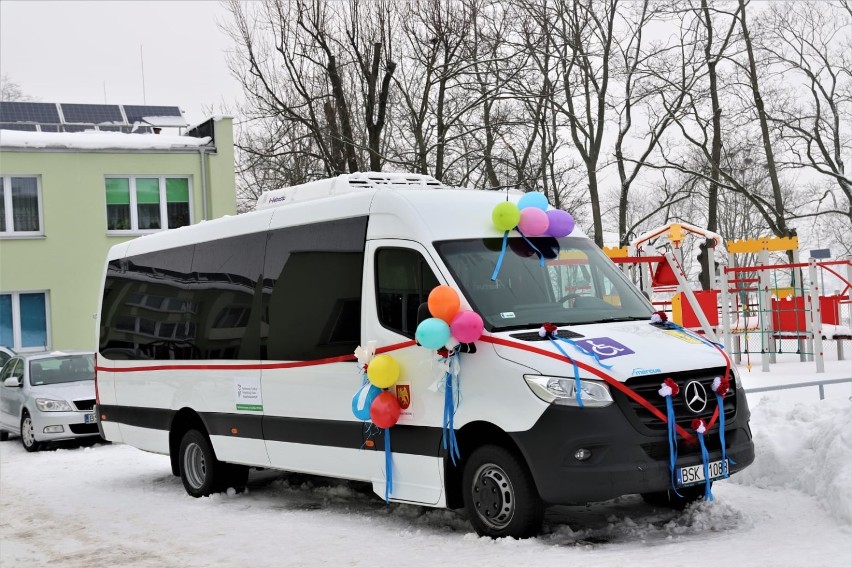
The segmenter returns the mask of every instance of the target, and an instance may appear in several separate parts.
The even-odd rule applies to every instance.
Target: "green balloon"
[[[500,202],[494,209],[492,215],[492,219],[495,226],[502,231],[508,231],[514,229],[519,223],[521,214],[517,205],[511,202]]]

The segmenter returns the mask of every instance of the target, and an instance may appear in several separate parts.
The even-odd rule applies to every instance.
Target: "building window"
[[[39,178],[35,176],[3,176],[0,185],[0,236],[13,236],[42,235],[40,187]]]
[[[109,177],[105,179],[108,231],[124,231],[143,232],[177,228],[191,224],[190,191],[189,178],[162,176],[155,177],[141,176]]]
[[[43,292],[0,293],[0,343],[16,351],[46,350],[48,346],[47,311],[47,295]]]

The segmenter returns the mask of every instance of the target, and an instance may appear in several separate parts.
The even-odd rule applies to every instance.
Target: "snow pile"
[[[818,404],[797,404],[790,409],[777,404],[766,404],[773,397],[764,397],[761,403],[752,409],[751,425],[754,435],[756,459],[750,467],[730,479],[735,483],[780,491],[794,489],[813,496],[843,525],[852,526],[852,407],[847,400],[822,401]]]
[[[117,132],[89,131],[74,133],[60,133],[1,130],[0,135],[0,146],[7,148],[54,148],[88,150],[99,149],[165,150],[175,148],[196,148],[210,143],[211,137],[201,138],[160,134],[128,134]]]

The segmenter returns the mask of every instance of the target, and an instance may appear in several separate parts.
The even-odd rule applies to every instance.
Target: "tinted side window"
[[[266,232],[196,244],[192,265],[194,282],[192,299],[196,308],[191,314],[191,319],[197,332],[195,356],[202,359],[259,359],[261,327],[263,318],[262,297],[264,251],[266,244]]]
[[[108,266],[101,312],[100,353],[110,359],[195,359],[200,355],[197,343],[197,317],[200,307],[194,299],[194,278],[191,272],[194,246],[166,250],[113,261]]]
[[[363,217],[275,230],[269,234],[264,273],[264,308],[266,319],[261,330],[261,353],[264,358],[276,360],[310,360],[351,354],[360,341],[360,320],[363,265],[367,218]]]
[[[414,336],[417,325],[417,313],[419,305],[427,301],[429,292],[439,284],[431,269],[419,252],[410,249],[392,248],[384,248],[376,252],[376,289],[379,320],[383,326],[410,338]]]

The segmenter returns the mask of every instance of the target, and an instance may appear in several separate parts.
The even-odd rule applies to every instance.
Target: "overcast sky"
[[[229,21],[229,13],[216,1],[121,0],[75,1],[0,0],[0,73],[20,85],[24,92],[42,102],[112,104],[140,104],[178,106],[182,108],[189,123],[196,124],[208,117],[203,109],[213,106],[218,114],[224,102],[230,105],[242,95],[239,85],[227,69],[226,53],[232,42],[217,24]],[[144,60],[144,94],[142,66]]]

